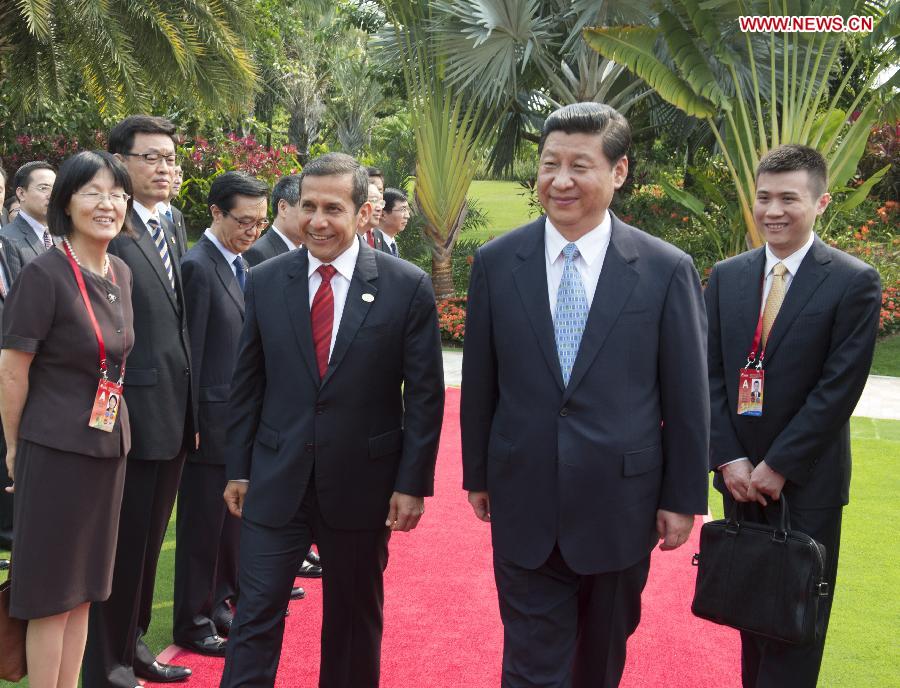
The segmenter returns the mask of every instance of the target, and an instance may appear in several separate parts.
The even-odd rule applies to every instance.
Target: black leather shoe
[[[186,667],[174,665],[165,664],[155,661],[150,665],[140,665],[136,663],[133,668],[135,675],[139,678],[160,683],[167,683],[185,681],[192,675],[192,670]]]
[[[309,557],[302,562],[297,574],[298,577],[311,578],[320,578],[324,574],[321,565],[311,562]]]
[[[189,640],[177,643],[179,646],[192,651],[196,653],[209,656],[224,657],[226,653],[227,640],[217,635],[211,635],[199,640]]]
[[[214,620],[215,627],[219,636],[226,638],[229,636],[233,621],[233,615],[228,617],[218,618]]]
[[[306,556],[305,560],[315,565],[321,565],[320,556],[317,551],[310,549]]]
[[[305,598],[305,590],[300,586],[292,588],[290,598],[293,600],[297,600]]]

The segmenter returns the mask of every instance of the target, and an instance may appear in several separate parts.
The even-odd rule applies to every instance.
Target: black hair
[[[235,196],[245,196],[255,198],[263,197],[267,198],[269,194],[269,189],[266,183],[255,177],[243,171],[229,171],[216,177],[210,187],[206,203],[210,207],[214,205],[224,212],[229,212],[235,206]]]
[[[128,117],[117,124],[110,132],[107,149],[112,153],[123,154],[130,153],[134,142],[135,135],[139,133],[150,134],[163,134],[173,138],[176,131],[175,125],[168,119],[161,117],[145,115],[134,115]]]
[[[33,161],[23,164],[16,172],[13,181],[13,193],[19,188],[27,188],[30,183],[32,173],[38,170],[46,170],[55,171],[54,167],[47,161],[39,160],[41,161]]]
[[[785,144],[772,149],[761,158],[757,167],[755,178],[757,181],[761,173],[779,173],[803,170],[807,171],[810,183],[810,190],[816,199],[826,192],[828,184],[828,171],[826,161],[822,154],[810,147],[796,144]]]
[[[545,121],[538,149],[540,154],[549,135],[556,131],[568,134],[580,133],[600,134],[603,154],[612,165],[627,154],[631,144],[631,128],[626,118],[609,105],[592,102],[579,102],[562,107],[553,112]]]
[[[109,170],[116,186],[122,188],[130,197],[132,193],[131,179],[123,163],[109,152],[100,150],[82,151],[65,160],[60,168],[50,196],[47,217],[48,229],[51,234],[58,236],[69,235],[73,230],[71,216],[66,212],[75,193],[91,182],[98,172],[104,169]],[[131,234],[130,220],[132,201],[129,197],[122,232]]]
[[[279,204],[281,200],[285,200],[290,206],[295,206],[299,202],[300,192],[300,175],[292,174],[280,178],[275,185],[272,194],[271,201],[273,217],[277,218],[279,210]]]
[[[397,202],[408,202],[408,198],[405,192],[399,189],[391,187],[389,187],[384,190],[383,196],[384,204],[383,212],[393,212],[394,206]]]
[[[369,176],[365,167],[361,166],[359,162],[351,156],[343,153],[327,153],[307,164],[300,175],[300,188],[302,196],[302,182],[308,176],[339,176],[352,175],[351,198],[357,213],[368,198]]]
[[[365,168],[369,178],[380,178],[384,183],[384,175],[381,169],[373,166],[369,166]]]

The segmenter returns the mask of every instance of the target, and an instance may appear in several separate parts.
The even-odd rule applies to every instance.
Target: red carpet
[[[502,634],[492,571],[489,526],[475,518],[461,488],[460,440],[458,423],[459,389],[447,389],[446,417],[438,463],[435,498],[427,500],[425,517],[415,532],[394,534],[390,544],[390,563],[386,573],[385,627],[381,684],[383,688],[499,688]],[[689,611],[695,573],[689,562],[698,545],[699,519],[690,542],[673,553],[654,552],[649,582],[643,596],[643,620],[632,640],[622,688],[737,688],[739,684],[739,642],[737,633],[694,618]],[[308,598],[291,603],[278,678],[278,688],[310,688],[317,686],[321,608],[321,581],[302,581]],[[193,688],[217,688],[224,660],[195,656],[181,650],[166,654],[166,660],[192,667],[194,674],[187,685]]]

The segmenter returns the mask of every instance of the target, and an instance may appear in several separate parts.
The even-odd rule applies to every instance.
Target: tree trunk
[[[436,298],[439,300],[453,297],[455,293],[452,270],[452,252],[436,246],[432,248],[432,279]]]

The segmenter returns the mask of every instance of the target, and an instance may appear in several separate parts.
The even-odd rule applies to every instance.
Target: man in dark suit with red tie
[[[468,300],[461,408],[464,484],[477,517],[491,523],[495,573],[504,628],[503,688],[610,688],[618,685],[625,664],[627,639],[639,625],[642,591],[648,576],[651,549],[662,539],[662,549],[676,549],[688,539],[695,515],[707,512],[708,396],[705,365],[705,316],[698,276],[689,255],[621,221],[608,211],[610,201],[627,176],[630,129],[624,117],[607,105],[579,102],[556,111],[546,120],[539,148],[538,194],[548,215],[484,245],[475,254]]]
[[[716,264],[705,293],[709,325],[709,377],[711,401],[710,470],[715,471],[715,486],[723,495],[725,510],[730,513],[735,501],[744,503],[744,518],[776,524],[781,509],[777,503],[764,508],[770,501],[786,496],[792,527],[825,545],[829,596],[819,601],[818,638],[810,644],[791,645],[742,632],[742,675],[745,688],[814,688],[817,682],[836,580],[843,506],[848,503],[851,468],[849,419],[865,385],[872,359],[881,306],[880,280],[876,269],[822,242],[812,230],[829,203],[826,162],[820,153],[806,146],[784,145],[767,152],[758,165],[753,213],[756,226],[767,245]],[[754,415],[740,413],[738,394],[749,368],[755,371],[757,361],[764,375],[759,386],[762,405]]]
[[[429,277],[416,267],[372,249],[356,236],[356,226],[368,220],[367,173],[352,157],[334,152],[309,163],[302,172],[300,186],[301,231],[305,247],[265,261],[251,271],[247,282],[245,322],[231,391],[226,500],[233,514],[241,516],[240,600],[228,644],[222,688],[274,685],[284,627],[283,615],[297,568],[315,540],[325,572],[320,686],[331,688],[375,688],[379,684],[384,574],[391,532],[413,530],[424,512],[424,497],[431,495],[444,398],[440,340],[434,295]]]

